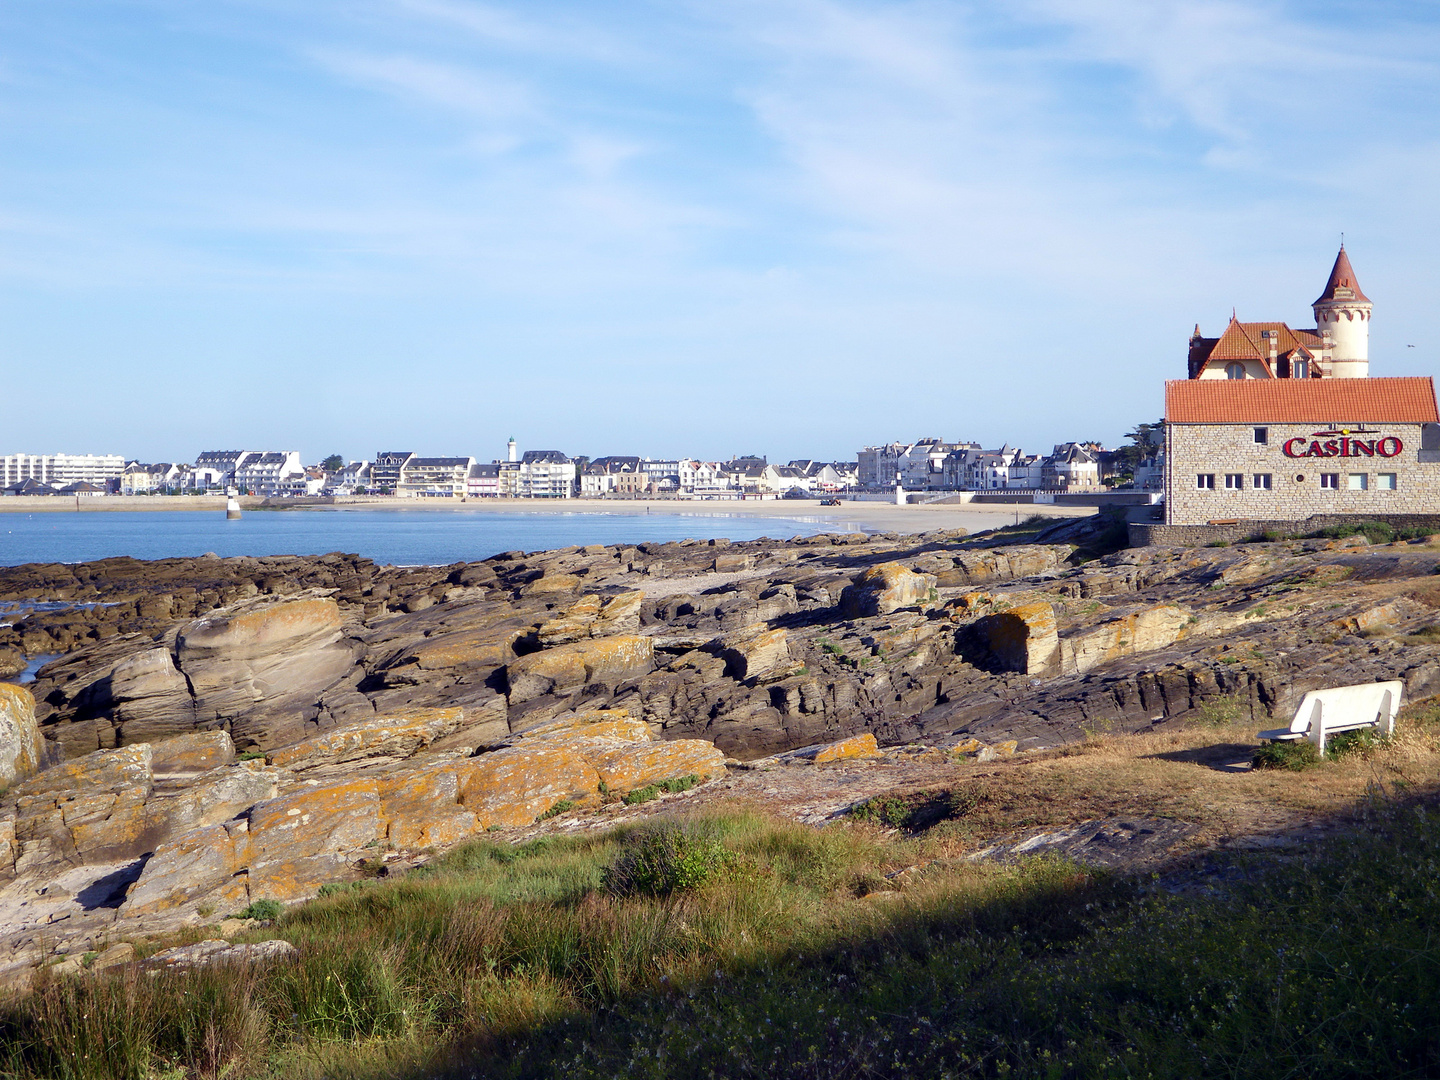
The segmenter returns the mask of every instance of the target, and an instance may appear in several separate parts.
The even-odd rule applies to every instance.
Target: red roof
[[[1313,303],[1318,304],[1324,302],[1338,300],[1349,300],[1361,302],[1370,302],[1361,289],[1342,244],[1323,294]]]
[[[1389,377],[1385,378],[1293,379],[1194,379],[1166,381],[1165,420],[1176,423],[1413,423],[1440,422],[1433,381],[1431,377]]]

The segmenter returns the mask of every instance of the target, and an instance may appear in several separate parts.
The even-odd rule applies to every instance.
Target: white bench
[[[1338,687],[1307,692],[1301,700],[1289,727],[1259,732],[1257,738],[1269,741],[1287,741],[1307,739],[1316,745],[1320,756],[1324,757],[1327,736],[1335,733],[1373,727],[1386,736],[1393,734],[1395,717],[1402,703],[1403,682],[1396,680],[1376,683]]]

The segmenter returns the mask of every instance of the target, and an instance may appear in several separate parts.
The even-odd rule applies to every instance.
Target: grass
[[[1440,919],[1439,702],[1408,707],[1393,740],[1357,747],[1310,771],[1227,772],[1221,766],[1254,743],[1248,726],[1181,725],[1147,734],[1096,739],[1058,753],[962,770],[954,786],[893,794],[841,825],[812,829],[735,806],[602,833],[545,837],[520,845],[475,841],[407,875],[358,883],[284,910],[273,926],[249,938],[282,937],[300,948],[299,961],[265,968],[44,980],[35,993],[0,1007],[0,1078],[225,1078],[723,1077],[1422,1076],[1440,1072],[1440,956],[1431,929]],[[1219,892],[1153,890],[1050,857],[999,867],[960,859],[978,837],[1120,813],[1172,816],[1202,824],[1201,838],[1252,833],[1325,817],[1349,820],[1352,830],[1300,859],[1236,863]],[[909,833],[881,832],[897,818]]]

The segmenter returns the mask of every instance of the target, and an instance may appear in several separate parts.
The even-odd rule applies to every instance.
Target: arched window
[[[1227,379],[1245,379],[1245,369],[1242,363],[1234,362],[1227,365],[1225,369]]]

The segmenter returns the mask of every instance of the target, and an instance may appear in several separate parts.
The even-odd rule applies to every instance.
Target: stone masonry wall
[[[1159,546],[1199,546],[1216,541],[1238,542],[1272,531],[1285,536],[1307,535],[1329,527],[1371,521],[1384,521],[1397,529],[1424,528],[1440,534],[1440,514],[1363,514],[1321,514],[1298,520],[1244,520],[1232,525],[1177,525],[1134,523],[1128,524],[1128,543],[1130,547]]]
[[[1395,436],[1404,443],[1397,456],[1288,457],[1282,449],[1288,439],[1303,438],[1307,449],[1323,426],[1314,424],[1171,424],[1167,426],[1167,470],[1166,524],[1173,526],[1201,525],[1214,520],[1238,519],[1253,522],[1299,522],[1318,514],[1360,515],[1365,518],[1440,513],[1440,461],[1421,460],[1440,455],[1421,451],[1421,424],[1370,425],[1364,440]],[[1350,474],[1365,475],[1367,490],[1349,490]],[[1321,488],[1321,474],[1338,474],[1338,489]],[[1395,490],[1379,488],[1381,474],[1396,474]],[[1269,474],[1272,486],[1268,490],[1254,486],[1254,474]],[[1268,441],[1260,445],[1253,440],[1256,426],[1268,428]],[[1239,489],[1225,489],[1226,474],[1241,474]],[[1214,475],[1214,490],[1198,487],[1197,476]]]

